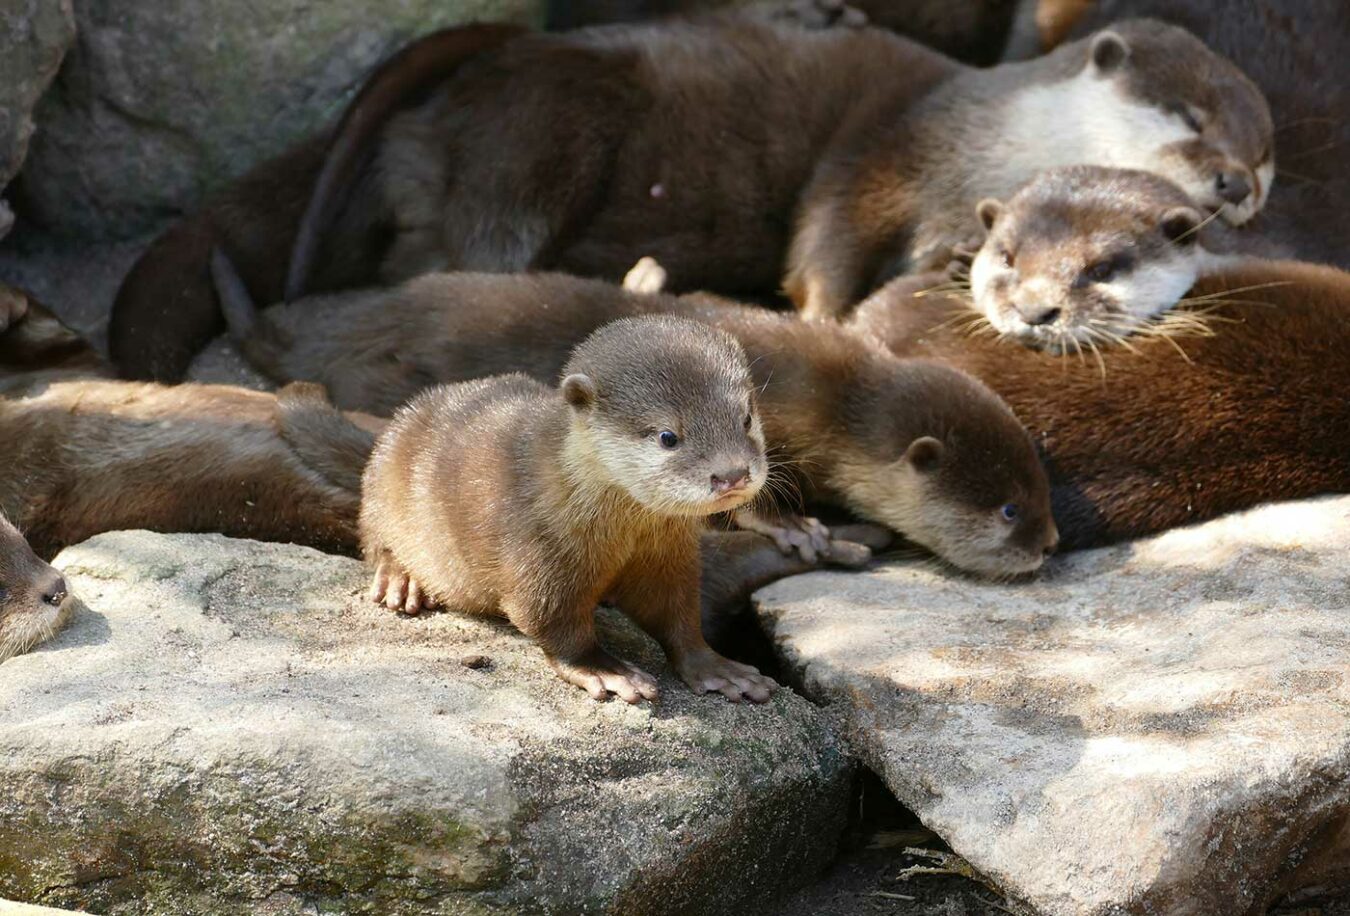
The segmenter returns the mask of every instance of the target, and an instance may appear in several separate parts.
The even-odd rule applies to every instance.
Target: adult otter
[[[970,70],[909,41],[872,29],[803,30],[732,17],[657,26],[620,26],[518,38],[472,59],[419,105],[393,115],[376,140],[368,166],[352,169],[351,194],[333,203],[310,202],[310,213],[335,214],[330,227],[292,264],[293,288],[327,290],[394,280],[445,267],[505,271],[531,267],[618,278],[639,256],[653,254],[670,270],[674,287],[772,293],[780,283],[794,217],[799,216],[788,287],[810,314],[834,313],[892,272],[939,257],[942,246],[963,242],[978,229],[971,208],[980,195],[1006,195],[1038,168],[1063,162],[1098,161],[1159,169],[1237,219],[1259,206],[1263,192],[1252,175],[1268,150],[1269,120],[1263,101],[1239,73],[1183,31],[1145,22],[1126,23],[1041,61],[988,71]],[[226,237],[254,296],[270,302],[282,298],[277,243],[295,232],[295,183],[319,171],[316,143],[256,170],[228,199],[162,237],[129,275],[114,310],[110,336],[118,365],[127,374],[175,377],[221,323],[205,274],[210,239]],[[1009,148],[986,135],[990,117],[1024,155],[989,160],[969,152]],[[323,168],[343,174],[365,148],[339,141]],[[1187,121],[1205,116],[1208,135],[1191,136]],[[1071,104],[1100,118],[1062,117]],[[914,103],[944,81],[930,103]]]
[[[0,663],[37,645],[55,635],[65,623],[71,613],[71,601],[65,580],[60,573],[38,558],[19,530],[0,513]]]
[[[900,532],[966,570],[996,576],[1034,570],[1055,541],[1054,526],[1046,509],[1043,472],[1017,420],[995,397],[963,375],[931,363],[901,361],[839,327],[809,325],[791,317],[696,296],[638,295],[603,282],[562,275],[437,274],[421,277],[393,289],[333,294],[276,307],[259,317],[223,255],[216,259],[222,298],[250,358],[277,381],[308,377],[329,387],[337,404],[386,413],[428,385],[517,370],[550,381],[562,368],[572,347],[595,329],[614,319],[649,314],[679,314],[709,322],[735,335],[750,356],[778,481],[807,500],[838,505]],[[782,534],[783,525],[742,518],[742,525]]]
[[[1350,380],[1350,275],[1329,267],[1295,263],[1251,261],[1200,279],[1177,311],[1164,315],[1153,331],[1130,337],[1130,347],[1103,347],[1094,359],[1036,350],[969,333],[953,320],[971,313],[965,300],[938,295],[915,296],[940,277],[903,278],[882,289],[859,307],[852,326],[877,338],[899,356],[939,358],[980,378],[1010,403],[1045,455],[1055,514],[1066,548],[1087,547],[1140,536],[1274,500],[1350,491],[1350,416],[1345,396]]]
[[[538,643],[559,676],[601,700],[612,694],[630,703],[658,699],[655,678],[601,648],[594,629],[594,607],[608,595],[664,648],[676,673],[697,693],[716,691],[734,701],[766,702],[776,685],[757,670],[722,657],[708,647],[701,634],[699,610],[699,531],[705,518],[753,500],[768,476],[768,463],[745,355],[732,337],[698,322],[662,316],[620,320],[593,333],[571,354],[557,390],[517,373],[429,389],[400,411],[378,442],[365,473],[361,519],[363,550],[376,569],[371,598],[406,613],[418,613],[424,600],[452,609],[503,616]]]

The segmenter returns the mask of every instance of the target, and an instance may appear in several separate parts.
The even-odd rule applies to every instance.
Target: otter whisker
[[[1268,283],[1254,284],[1236,288],[1221,290],[1211,293],[1198,296],[1192,296],[1184,297],[1184,301],[1190,302],[1203,301],[1210,299],[1263,289],[1294,285],[1294,281],[1273,281]]]
[[[1179,242],[1200,231],[1219,216],[1221,209],[1216,209],[1193,227],[1178,235],[1173,241]]]

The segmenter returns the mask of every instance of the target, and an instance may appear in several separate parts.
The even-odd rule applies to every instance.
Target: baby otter
[[[450,608],[504,616],[538,643],[559,676],[601,700],[611,693],[630,703],[658,698],[655,678],[606,652],[597,641],[592,614],[599,601],[611,599],[662,645],[678,675],[698,693],[717,691],[734,701],[766,702],[775,684],[756,670],[724,658],[707,647],[700,630],[699,533],[704,517],[743,505],[758,493],[767,476],[764,440],[744,353],[731,336],[690,320],[656,317],[624,320],[602,327],[575,349],[555,390],[518,373],[427,390],[399,413],[377,444],[364,478],[361,526],[364,554],[377,568],[371,597],[393,608],[416,614],[424,600]]]
[[[71,612],[71,601],[65,580],[59,572],[38,558],[21,533],[0,513],[0,663],[49,639],[64,626]]]
[[[1045,476],[1026,433],[997,397],[962,373],[925,361],[899,361],[881,348],[837,326],[808,324],[782,315],[702,296],[638,295],[603,282],[562,275],[432,274],[391,289],[318,296],[269,309],[260,318],[223,254],[216,259],[222,301],[250,360],[279,383],[305,377],[325,384],[339,406],[387,413],[430,384],[522,371],[541,381],[556,378],[575,345],[597,328],[619,318],[668,313],[697,319],[731,333],[746,348],[775,468],[775,491],[808,502],[834,504],[904,534],[962,569],[997,576],[1033,571],[1056,542]],[[739,524],[793,542],[822,543],[826,533],[791,519],[757,519],[739,514]]]
[[[1176,303],[1201,275],[1231,260],[1213,251],[1218,241],[1188,197],[1172,183],[1148,172],[1076,166],[1045,171],[1017,192],[1006,205],[988,198],[976,210],[989,234],[969,268],[971,302],[995,330],[1028,345],[1070,350],[1115,342]]]

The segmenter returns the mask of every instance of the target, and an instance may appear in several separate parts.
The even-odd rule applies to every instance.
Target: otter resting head
[[[621,486],[640,504],[660,514],[702,517],[738,508],[757,496],[768,476],[765,440],[751,380],[740,345],[728,333],[670,316],[612,321],[576,348],[564,371],[561,391],[572,408],[573,440],[566,459],[574,463],[583,458],[600,467],[600,476]],[[660,354],[661,372],[652,372],[653,353]]]
[[[1049,480],[1028,434],[1005,403],[974,378],[939,363],[916,359],[899,361],[876,371],[907,374],[902,386],[914,396],[885,414],[875,411],[875,401],[859,391],[857,404],[840,404],[839,420],[847,426],[829,483],[857,513],[889,527],[961,569],[993,579],[1033,573],[1058,548],[1058,532],[1052,516]],[[877,377],[870,386],[881,390],[887,382]]]
[[[72,609],[65,581],[61,574],[36,556],[20,532],[0,515],[0,664],[11,657],[25,652],[55,635],[67,620]]]
[[[1042,120],[1028,122],[1033,131],[1064,121],[1076,122],[1092,152],[1077,159],[1104,165],[1147,170],[1171,179],[1208,212],[1218,211],[1224,220],[1237,226],[1249,220],[1265,205],[1274,176],[1273,124],[1266,98],[1235,64],[1209,50],[1187,30],[1152,20],[1121,20],[1087,39],[1087,62],[1073,82],[1070,94],[1046,95]],[[1066,45],[1063,54],[1080,46]]]
[[[996,331],[1029,345],[1068,351],[1119,340],[1178,302],[1216,257],[1200,241],[1203,217],[1180,188],[1155,175],[1136,171],[1077,166],[1048,170],[1023,187],[1006,205],[992,199],[980,202],[976,212],[988,233],[970,268],[972,303]]]

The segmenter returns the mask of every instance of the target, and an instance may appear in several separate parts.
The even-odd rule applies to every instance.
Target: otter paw
[[[5,332],[11,326],[24,317],[28,310],[28,300],[26,295],[17,289],[0,285],[0,333]]]
[[[370,600],[398,613],[414,617],[430,607],[424,596],[419,583],[390,561],[381,561],[376,570],[369,593]]]
[[[660,263],[649,255],[640,259],[628,272],[625,276],[622,285],[625,290],[642,294],[653,294],[663,292],[669,276]]]
[[[797,552],[805,562],[813,564],[820,558],[828,555],[831,543],[831,531],[816,518],[791,515],[772,520],[763,518],[751,512],[738,512],[735,516],[737,527],[765,535],[772,539],[784,555]]]
[[[598,648],[577,660],[550,659],[553,668],[563,680],[587,691],[593,699],[603,701],[613,694],[628,704],[637,704],[643,699],[654,702],[659,699],[659,689],[655,678],[637,667]]]
[[[716,692],[737,703],[747,700],[756,703],[766,703],[779,685],[772,679],[760,673],[756,668],[730,660],[710,650],[686,657],[677,666],[681,678],[696,693],[701,695]]]

